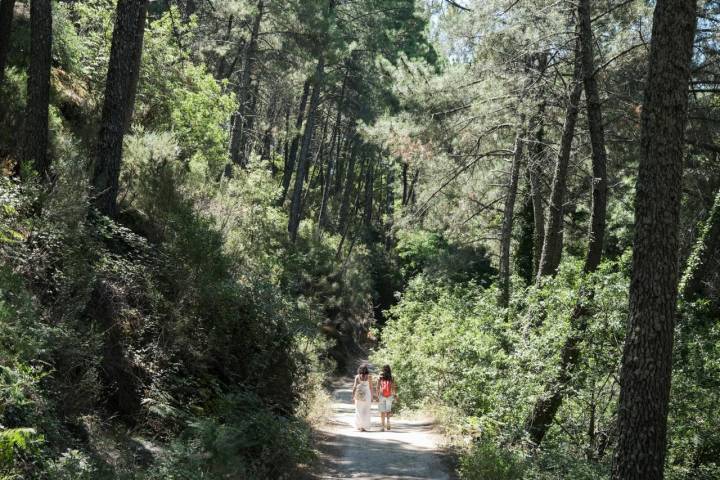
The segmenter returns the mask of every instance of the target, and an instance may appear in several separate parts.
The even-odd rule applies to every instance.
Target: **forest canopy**
[[[461,479],[712,479],[720,477],[720,2],[713,0],[575,0],[0,0],[0,479],[302,479],[315,473],[318,446],[314,428],[323,420],[327,382],[369,351],[374,364],[390,363],[402,391],[400,407],[431,410],[449,441]]]

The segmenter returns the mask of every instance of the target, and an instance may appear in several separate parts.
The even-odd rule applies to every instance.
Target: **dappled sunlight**
[[[357,431],[353,425],[355,409],[351,401],[352,386],[349,379],[341,383],[336,383],[333,392],[332,415],[323,431],[324,435],[320,447],[323,452],[323,463],[326,473],[319,478],[328,479],[344,478],[377,479],[444,479],[450,478],[441,453],[438,448],[440,437],[433,429],[433,422],[429,419],[417,419],[409,420],[395,416],[391,419],[391,431],[382,431],[376,403],[372,408],[372,416],[373,422],[370,430],[365,432]]]

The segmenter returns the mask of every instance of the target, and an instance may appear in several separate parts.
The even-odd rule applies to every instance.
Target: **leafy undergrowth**
[[[599,479],[608,477],[613,454],[618,387],[617,378],[626,317],[629,255],[604,263],[597,273],[583,278],[579,260],[567,259],[557,277],[538,286],[525,287],[520,278],[514,278],[514,295],[508,310],[497,307],[497,289],[478,286],[477,280],[456,281],[427,268],[419,268],[398,304],[386,312],[389,321],[382,333],[381,345],[372,361],[391,364],[402,393],[402,403],[408,408],[422,408],[434,415],[445,432],[449,443],[459,456],[459,473],[462,479],[547,480],[560,478]],[[675,479],[718,478],[717,437],[713,424],[717,405],[712,389],[717,387],[716,367],[717,329],[701,305],[689,305],[678,328],[679,337],[671,405],[667,477]],[[540,449],[530,447],[523,427],[546,383],[557,374],[562,346],[570,330],[569,319],[581,281],[596,292],[588,307],[590,314],[587,329],[582,336],[579,368],[574,371],[563,403]]]
[[[302,228],[302,247],[291,246],[286,239],[286,217],[275,207],[268,172],[262,168],[238,176],[217,191],[192,198],[182,191],[192,179],[156,160],[172,151],[173,137],[143,134],[131,148],[128,168],[141,169],[145,183],[126,187],[129,193],[119,224],[95,215],[89,207],[86,187],[68,164],[49,195],[31,184],[20,186],[8,180],[0,184],[3,203],[0,225],[0,425],[0,477],[10,479],[103,479],[292,478],[300,467],[313,461],[311,425],[322,418],[325,399],[321,384],[332,364],[327,354],[332,344],[321,335],[321,324],[333,318],[348,322],[367,316],[372,292],[361,264],[362,248],[348,260],[343,278],[334,272],[336,238],[315,239],[310,228]]]

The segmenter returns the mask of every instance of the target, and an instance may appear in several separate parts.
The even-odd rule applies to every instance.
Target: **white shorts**
[[[390,413],[392,408],[392,404],[395,396],[385,397],[381,395],[378,402],[378,411],[381,413]]]

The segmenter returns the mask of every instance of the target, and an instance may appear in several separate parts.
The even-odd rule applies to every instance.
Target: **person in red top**
[[[379,378],[377,383],[378,401],[378,410],[380,413],[383,430],[391,430],[390,422],[390,418],[392,414],[392,402],[398,397],[397,386],[392,376],[390,365],[384,365],[382,369],[382,373]]]

